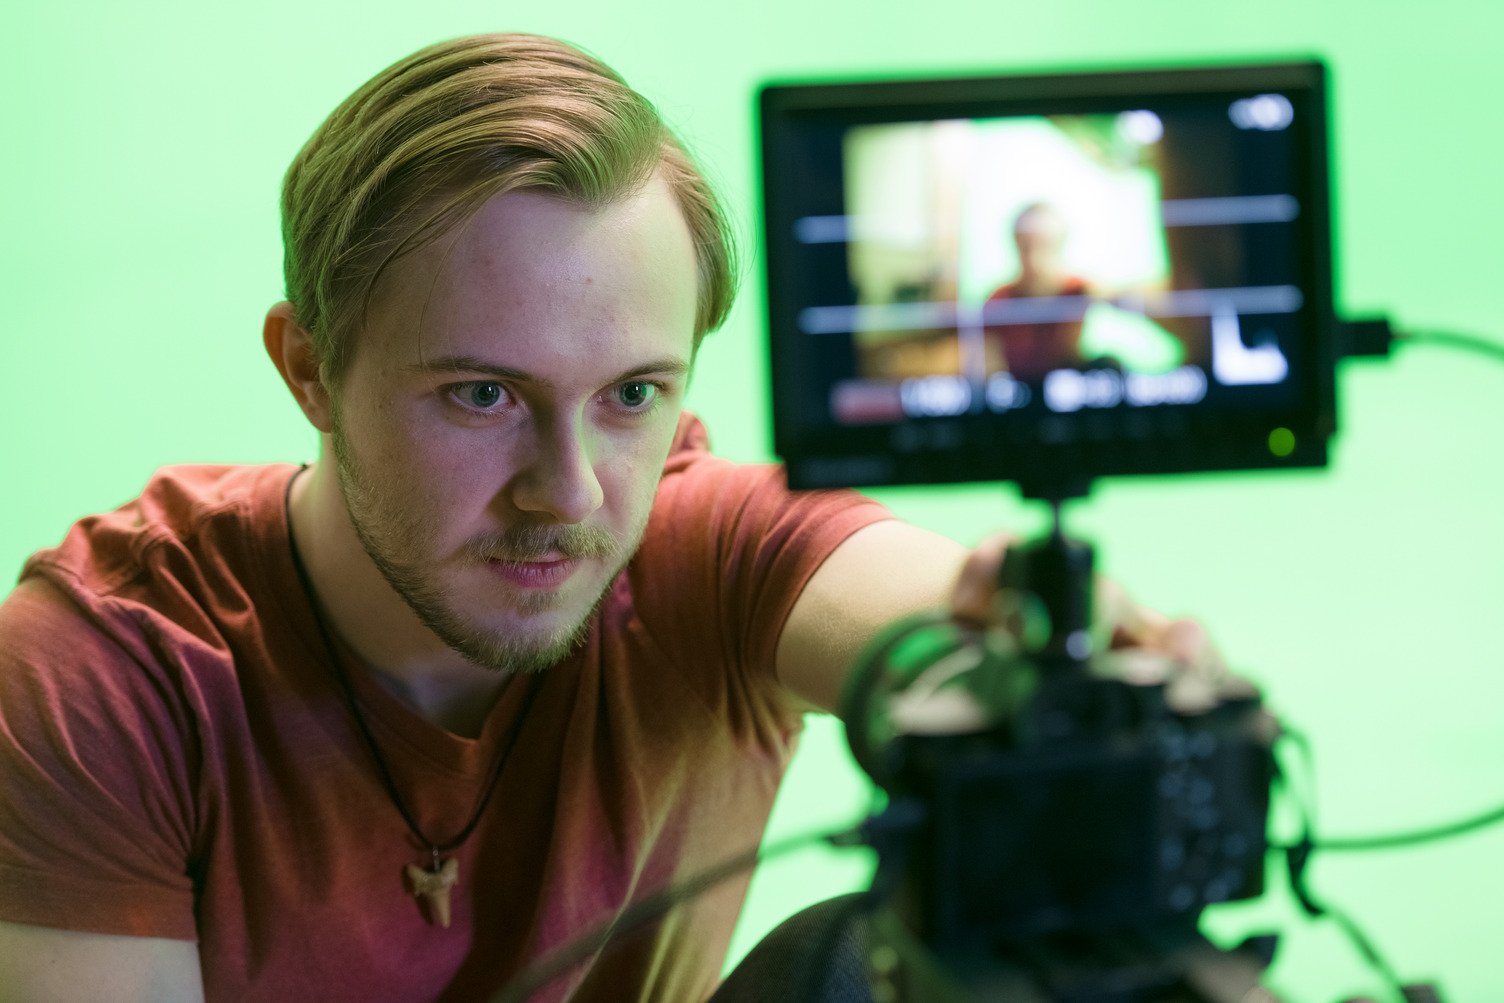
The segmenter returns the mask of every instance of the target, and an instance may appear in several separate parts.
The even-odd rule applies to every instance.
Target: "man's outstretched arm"
[[[196,943],[162,938],[94,934],[0,921],[0,1003],[175,1003],[198,1003],[203,1000],[202,981]]]
[[[835,549],[810,579],[789,615],[777,647],[776,668],[779,679],[794,694],[818,708],[836,712],[847,671],[868,642],[893,620],[919,611],[943,608],[949,605],[970,552],[951,539],[899,520],[884,520],[859,529]]]
[[[895,519],[868,525],[844,541],[814,574],[790,613],[776,651],[778,677],[790,691],[822,710],[837,711],[844,681],[857,656],[878,632],[900,617],[927,610],[948,609],[960,619],[979,624],[987,623],[1001,563],[1012,537],[1001,533],[987,538],[970,550],[939,534]],[[1163,656],[1171,705],[1194,712],[1232,692],[1246,690],[1248,685],[1229,673],[1199,621],[1172,618],[1136,603],[1116,583],[1101,577],[1096,582],[1095,608],[1098,626],[1114,647],[1132,647]]]

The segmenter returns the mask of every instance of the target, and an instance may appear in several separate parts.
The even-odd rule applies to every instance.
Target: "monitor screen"
[[[1323,69],[1317,62],[1275,65],[937,80],[767,85],[761,92],[764,222],[775,446],[795,487],[1012,479],[1042,495],[1075,493],[1093,478],[1107,475],[1322,464],[1333,427],[1333,328]]]

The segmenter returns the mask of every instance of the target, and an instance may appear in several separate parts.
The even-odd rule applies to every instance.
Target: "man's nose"
[[[580,524],[603,504],[604,492],[594,470],[595,450],[581,421],[560,419],[541,423],[535,429],[531,461],[515,478],[512,502],[519,510],[545,517],[552,521],[564,524]]]

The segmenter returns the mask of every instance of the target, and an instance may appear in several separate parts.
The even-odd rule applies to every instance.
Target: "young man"
[[[167,468],[124,509],[79,521],[60,546],[34,555],[0,615],[0,995],[22,999],[482,999],[532,961],[643,896],[757,843],[806,707],[832,707],[853,654],[878,628],[904,613],[952,601],[960,612],[984,617],[996,545],[972,555],[851,493],[789,494],[776,468],[735,466],[710,456],[700,423],[680,409],[699,341],[730,309],[734,272],[722,213],[706,183],[648,103],[596,60],[551,39],[489,35],[432,46],[384,71],[338,108],[295,160],[284,187],[287,293],[263,325],[268,354],[324,444],[315,466]],[[639,935],[624,938],[548,986],[545,999],[701,999],[714,990],[746,879],[715,889]]]
[[[1067,234],[1066,222],[1058,209],[1046,202],[1032,202],[1019,212],[1013,221],[1012,234],[1019,262],[1018,276],[989,294],[987,305],[1041,297],[1070,297],[1080,300],[1078,308],[1065,308],[1068,319],[1015,321],[985,328],[989,346],[989,370],[1000,362],[1015,379],[1039,383],[1052,370],[1084,366],[1087,362],[1080,347],[1089,286],[1066,268],[1063,255]]]

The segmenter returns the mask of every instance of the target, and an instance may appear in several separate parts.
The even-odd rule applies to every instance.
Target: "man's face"
[[[1053,209],[1041,208],[1025,214],[1017,223],[1014,236],[1020,262],[1020,271],[1024,277],[1041,281],[1053,281],[1064,277],[1063,252],[1066,234],[1065,222]]]
[[[528,191],[497,196],[457,230],[395,265],[377,286],[368,320],[336,398],[333,445],[347,506],[365,550],[398,593],[441,640],[477,664],[511,670],[538,670],[559,661],[574,646],[601,596],[639,544],[677,421],[692,359],[697,267],[688,230],[667,185],[656,178],[645,190],[600,209],[586,209]]]

